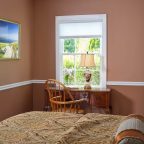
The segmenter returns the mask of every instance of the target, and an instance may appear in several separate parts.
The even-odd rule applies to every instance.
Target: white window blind
[[[102,35],[102,22],[87,22],[85,23],[63,23],[59,25],[59,35],[60,37],[73,36],[93,36]]]

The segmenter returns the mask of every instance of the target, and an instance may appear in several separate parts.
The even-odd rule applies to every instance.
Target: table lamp
[[[85,73],[84,71],[85,82],[84,89],[91,89],[90,81],[91,79],[92,74],[90,70],[88,69],[91,67],[95,67],[96,66],[94,60],[94,54],[88,54],[88,51],[87,54],[82,54],[81,57],[80,63],[80,67],[85,67],[86,69]]]

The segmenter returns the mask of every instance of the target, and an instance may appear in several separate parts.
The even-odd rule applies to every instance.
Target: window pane
[[[64,84],[69,85],[75,84],[74,83],[74,70],[72,69],[64,69],[63,72],[63,80]]]
[[[76,73],[76,84],[79,85],[84,85],[85,80],[84,77],[84,71],[81,71],[77,70]]]
[[[98,52],[96,53],[100,52],[100,38],[74,38],[72,39],[63,39],[64,43],[64,53],[75,53],[73,52],[77,53],[81,53],[92,52]]]
[[[68,55],[64,55],[63,58],[63,78],[64,84],[71,85],[73,82],[74,84],[74,56]]]
[[[91,81],[92,85],[96,86],[94,85],[100,85],[100,71],[94,71],[93,70],[92,75]]]
[[[75,51],[75,39],[64,39],[64,53],[74,53]]]
[[[76,69],[81,69],[80,65],[81,55],[79,54],[80,55],[75,55],[75,65]]]
[[[67,69],[71,68],[74,68],[74,56],[72,55],[63,55],[63,67],[65,68],[69,68]]]
[[[100,67],[100,62],[101,60],[99,55],[95,55],[94,58],[94,62],[95,60],[96,67]]]
[[[78,38],[74,41],[76,41],[76,53],[80,53],[93,52],[99,52],[100,50],[100,39],[98,38]]]

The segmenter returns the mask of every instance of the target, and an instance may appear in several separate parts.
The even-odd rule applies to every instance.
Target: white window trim
[[[101,72],[103,73],[100,75],[104,77],[100,78],[101,80],[100,84],[100,88],[104,88],[106,87],[107,73],[107,36],[106,38],[107,34],[107,29],[106,14],[97,14],[93,15],[79,15],[63,16],[56,16],[55,20],[56,34],[56,38],[55,36],[56,42],[56,79],[59,80],[60,80],[60,76],[62,75],[60,69],[62,69],[62,66],[59,64],[62,63],[62,58],[60,57],[59,44],[59,37],[60,39],[59,33],[59,29],[58,27],[60,23],[64,23],[81,22],[85,22],[102,21],[103,23],[103,39],[102,48],[103,46],[102,51],[102,63]]]

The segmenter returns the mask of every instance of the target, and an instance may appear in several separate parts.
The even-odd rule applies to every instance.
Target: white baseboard
[[[14,83],[1,86],[0,87],[0,91],[9,89],[18,87],[31,84],[44,84],[46,80],[28,80],[30,81],[25,81]],[[107,81],[107,85],[116,86],[144,86],[144,82],[132,82],[118,81]]]

